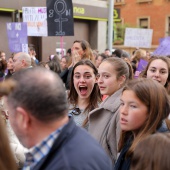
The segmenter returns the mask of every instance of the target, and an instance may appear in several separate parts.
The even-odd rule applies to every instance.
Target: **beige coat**
[[[14,156],[16,163],[18,167],[18,168],[22,168],[24,164],[25,160],[25,155],[24,153],[25,149],[20,143],[14,132],[11,127],[8,118],[7,120],[8,114],[6,108],[4,107],[4,103],[3,98],[0,98],[0,110],[1,114],[0,115],[4,121],[4,125],[6,128],[7,133],[9,140],[10,146]]]
[[[89,113],[89,132],[101,145],[105,150],[112,160],[113,164],[114,164],[117,158],[117,156],[118,150],[117,152],[119,137],[120,139],[120,131],[119,116],[120,98],[122,91],[122,89],[120,89],[112,95],[104,100],[98,108],[94,110]]]

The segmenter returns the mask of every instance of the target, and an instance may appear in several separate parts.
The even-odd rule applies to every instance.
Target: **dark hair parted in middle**
[[[97,76],[98,72],[97,68],[94,65],[91,60],[85,59],[87,60],[82,60],[77,63],[76,64],[73,68],[71,76],[70,92],[68,98],[68,99],[70,102],[70,104],[76,105],[78,101],[78,95],[76,90],[74,86],[73,78],[74,74],[74,71],[76,67],[82,65],[86,65],[93,69],[94,75]],[[84,112],[89,112],[94,109],[98,107],[99,102],[101,102],[101,97],[99,89],[97,83],[95,83],[94,87],[91,93],[89,101],[90,101]]]
[[[168,74],[169,72],[166,84],[164,85],[166,89],[168,85],[168,84],[170,81],[170,59],[168,57],[162,56],[152,56],[149,61],[146,67],[142,72],[140,77],[147,77],[147,72],[149,68],[151,63],[156,60],[160,60],[164,61],[167,65],[168,69]]]

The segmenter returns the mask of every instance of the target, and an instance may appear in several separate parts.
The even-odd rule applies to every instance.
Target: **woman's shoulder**
[[[118,111],[121,103],[120,98],[120,96],[117,96],[116,98],[112,96],[108,97],[102,104],[101,102],[100,108],[102,108],[111,112],[114,113]]]

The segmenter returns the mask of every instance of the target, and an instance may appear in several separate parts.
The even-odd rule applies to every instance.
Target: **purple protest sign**
[[[164,56],[169,55],[170,55],[170,37],[165,37],[167,38],[162,38],[160,42],[160,44],[157,49],[153,52],[153,55],[166,55]]]
[[[8,38],[9,48],[11,52],[24,52],[28,53],[28,48],[27,31],[27,23],[7,23],[7,30]]]
[[[146,60],[140,59],[139,64],[138,62],[138,66],[135,72],[135,77],[134,75],[135,78],[139,77],[140,73],[144,70],[148,63]]]

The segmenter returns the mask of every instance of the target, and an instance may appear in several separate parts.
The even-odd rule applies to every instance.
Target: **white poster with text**
[[[125,33],[125,35],[124,46],[133,47],[149,48],[151,47],[152,41],[152,37],[153,31],[152,29],[148,29],[134,28],[126,28]]]
[[[45,7],[24,7],[22,8],[23,14],[23,22],[26,22],[27,23],[28,35],[29,36],[47,36],[47,8]]]

